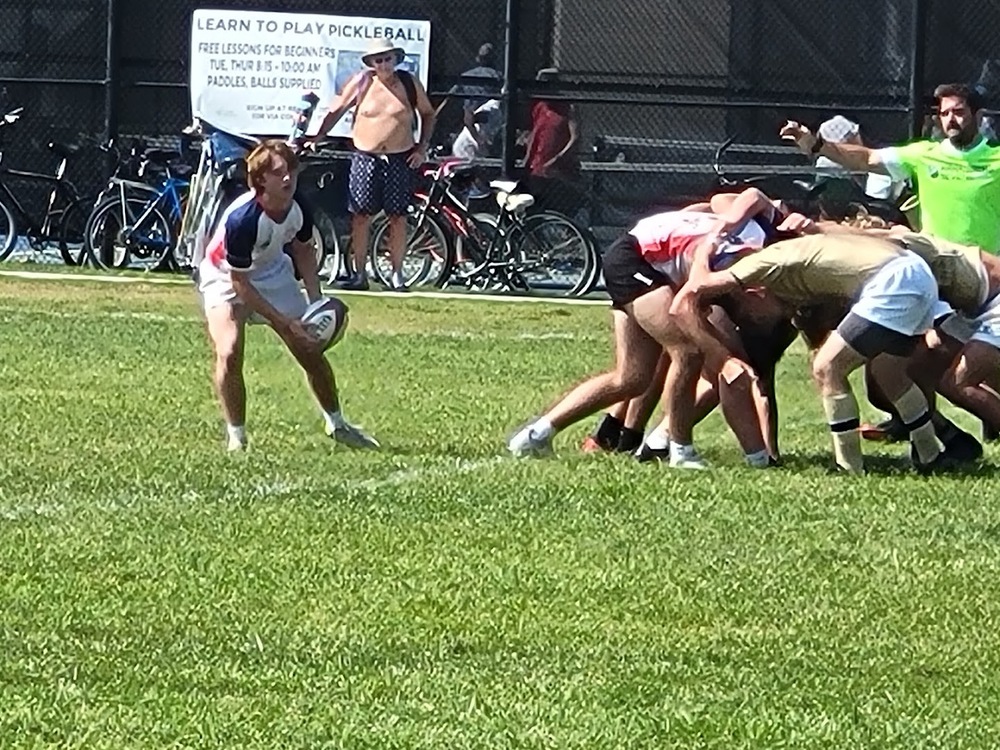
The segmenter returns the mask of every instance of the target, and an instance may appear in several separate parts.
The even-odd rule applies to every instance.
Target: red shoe
[[[593,436],[588,435],[583,442],[581,446],[581,452],[589,454],[602,452],[604,450]]]
[[[896,420],[890,419],[875,425],[867,423],[861,425],[859,431],[862,439],[875,442],[887,442],[892,443],[904,441],[908,437],[904,427]]]

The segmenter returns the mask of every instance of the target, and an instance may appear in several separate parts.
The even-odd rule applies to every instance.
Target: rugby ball
[[[321,341],[321,349],[325,351],[335,345],[342,337],[347,328],[348,318],[348,307],[339,299],[331,297],[323,297],[309,305],[301,319],[303,325]]]

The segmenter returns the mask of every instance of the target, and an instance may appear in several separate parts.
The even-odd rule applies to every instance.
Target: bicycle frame
[[[50,236],[52,228],[52,219],[60,213],[55,208],[57,197],[64,197],[64,205],[68,205],[78,199],[78,195],[74,185],[61,177],[65,167],[65,160],[56,176],[39,173],[8,169],[0,169],[0,189],[5,197],[25,221],[27,225],[27,230],[42,238],[46,238]],[[45,213],[41,221],[36,220],[24,207],[3,179],[8,176],[31,182],[52,184]]]

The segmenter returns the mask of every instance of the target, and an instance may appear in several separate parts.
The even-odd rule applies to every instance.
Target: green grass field
[[[0,435],[0,748],[126,748],[988,748],[997,746],[1000,724],[1000,486],[991,470],[1000,453],[990,446],[985,469],[969,476],[922,479],[908,473],[902,446],[866,446],[872,471],[863,479],[827,475],[828,437],[798,344],[783,362],[780,391],[785,469],[757,473],[741,467],[739,450],[716,414],[699,428],[696,440],[716,471],[690,474],[575,450],[591,421],[558,437],[554,461],[514,461],[503,454],[507,434],[583,376],[611,362],[607,308],[351,296],[352,328],[332,356],[348,416],[384,441],[380,454],[354,454],[329,442],[297,368],[268,330],[253,329],[248,344],[249,452],[228,456],[209,378],[209,351],[194,293],[189,287],[0,279],[0,283]]]

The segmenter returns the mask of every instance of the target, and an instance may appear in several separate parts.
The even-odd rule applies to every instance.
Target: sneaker
[[[615,448],[616,452],[632,454],[639,450],[643,444],[644,439],[644,435],[643,431],[629,428],[622,428],[617,446]]]
[[[669,456],[669,465],[672,468],[701,470],[707,470],[709,467],[702,457],[696,453],[685,456]],[[669,448],[667,451],[669,455]]]
[[[622,423],[610,414],[605,414],[594,431],[588,437],[584,442],[584,452],[595,452],[599,450],[611,452],[616,451],[621,438],[623,427]],[[591,446],[590,450],[586,446]]]
[[[944,443],[945,451],[950,459],[958,463],[972,463],[978,461],[983,455],[984,450],[982,445],[972,434],[959,430],[951,439]]]
[[[398,292],[405,292],[409,291],[404,278],[401,272],[393,272],[390,277],[389,284],[389,289]]]
[[[339,443],[355,449],[376,449],[380,448],[380,444],[376,439],[364,432],[361,428],[349,424],[345,422],[332,430],[327,429],[327,435]]]
[[[343,290],[356,291],[365,291],[369,290],[369,283],[366,275],[356,274],[351,276],[345,281],[340,284],[339,288]]]
[[[910,452],[910,456],[913,467],[918,474],[925,476],[942,473],[946,473],[957,468],[959,464],[955,459],[949,456],[947,450],[941,450],[932,461],[925,463],[921,463],[918,458],[915,448],[911,443]]]
[[[510,453],[518,458],[529,457],[542,457],[551,455],[553,451],[550,438],[540,438],[534,434],[529,424],[517,432],[508,442],[507,446]]]
[[[891,418],[875,425],[867,424],[862,424],[860,428],[860,434],[863,439],[868,441],[883,442],[901,442],[908,439],[908,433],[904,424],[895,418]]]
[[[662,463],[669,463],[670,459],[670,452],[669,447],[658,449],[651,448],[647,445],[644,442],[634,454],[633,454],[638,462],[643,463],[656,461]]]
[[[580,449],[582,453],[591,454],[602,452],[606,450],[593,435],[588,435],[584,440]]]
[[[227,451],[231,453],[246,451],[247,447],[247,443],[246,440],[230,436],[227,442]]]

